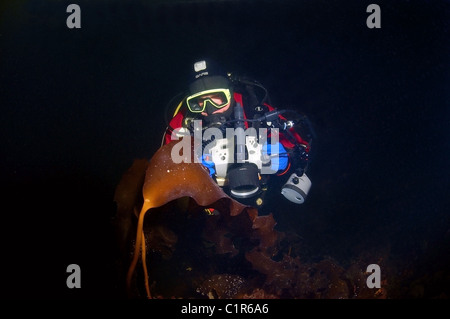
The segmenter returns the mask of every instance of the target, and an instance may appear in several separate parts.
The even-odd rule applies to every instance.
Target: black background
[[[277,191],[273,193],[273,212],[281,230],[293,230],[302,236],[308,248],[305,258],[332,257],[347,266],[362,255],[377,264],[381,255],[390,272],[405,281],[391,298],[422,298],[449,297],[449,145],[450,134],[449,87],[449,1],[376,1],[381,9],[381,29],[369,29],[366,25],[368,1],[76,1],[81,8],[81,29],[68,29],[66,23],[68,1],[9,1],[0,5],[0,105],[2,214],[1,249],[2,296],[9,298],[122,298],[116,283],[114,245],[109,223],[114,214],[113,190],[134,158],[150,158],[159,146],[165,126],[163,109],[173,96],[186,88],[190,66],[198,57],[211,57],[231,71],[252,76],[267,87],[274,107],[298,109],[308,115],[317,133],[309,176],[313,183],[307,202],[300,206],[288,202]],[[83,288],[73,291],[66,287],[66,267],[73,262],[81,266]],[[428,276],[429,280],[416,292],[411,286],[413,281]],[[400,275],[404,268],[412,272],[409,276]]]

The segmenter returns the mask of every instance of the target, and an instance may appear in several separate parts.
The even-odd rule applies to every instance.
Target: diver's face
[[[203,112],[201,112],[201,115],[206,117],[213,114],[217,114],[226,112],[230,107],[231,103],[231,102],[229,103],[225,106],[219,109],[217,109],[211,113]],[[207,110],[206,108],[205,110]]]
[[[210,100],[216,104],[216,105],[220,105],[227,101],[223,99],[222,95],[214,94],[207,94],[209,95],[202,96],[202,101],[199,101],[199,106],[203,108],[203,107],[205,103],[207,104],[204,111],[200,113],[202,114],[200,115],[206,116],[205,117],[213,114],[217,114],[226,112],[230,107],[231,103],[231,101],[223,107],[219,108],[214,107],[209,101]]]

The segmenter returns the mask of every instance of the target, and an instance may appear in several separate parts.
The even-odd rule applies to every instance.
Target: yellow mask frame
[[[220,88],[218,89],[213,89],[200,92],[187,97],[186,102],[189,110],[193,113],[199,113],[203,112],[206,108],[207,102],[211,103],[215,108],[220,109],[228,105],[231,101],[231,93],[229,89]],[[223,99],[224,103],[216,103],[210,95],[214,95],[215,94],[219,94]],[[199,101],[202,102],[202,106],[200,106]],[[207,96],[203,99],[201,97],[203,96]]]

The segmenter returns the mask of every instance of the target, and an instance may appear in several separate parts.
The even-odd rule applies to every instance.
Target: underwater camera
[[[260,189],[260,174],[264,164],[261,159],[262,145],[256,142],[256,137],[248,136],[246,140],[245,150],[246,156],[245,160],[241,161],[235,161],[234,155],[235,145],[233,138],[218,139],[214,141],[213,146],[209,151],[215,166],[215,178],[218,185],[222,187],[226,186],[233,197],[242,199],[252,197],[258,194]]]

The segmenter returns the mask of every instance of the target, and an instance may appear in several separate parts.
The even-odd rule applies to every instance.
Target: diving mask
[[[188,107],[191,112],[195,113],[199,113],[204,112],[208,103],[209,103],[216,108],[220,109],[226,106],[230,103],[231,99],[231,93],[229,89],[212,89],[197,93],[187,97],[186,102]]]

